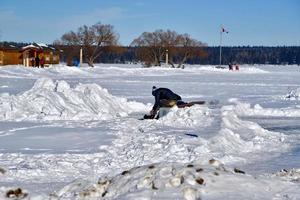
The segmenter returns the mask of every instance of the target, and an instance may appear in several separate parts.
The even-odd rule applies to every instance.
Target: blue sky
[[[223,43],[226,46],[248,45],[252,46],[257,45],[273,46],[282,45],[300,45],[300,0],[53,0],[49,1],[39,0],[0,0],[0,41],[37,42],[52,43],[55,39],[59,39],[63,33],[76,29],[84,24],[91,25],[100,21],[105,24],[112,24],[120,36],[120,43],[123,45],[128,45],[144,31],[154,31],[157,29],[169,29],[177,31],[179,33],[188,33],[194,38],[206,43],[210,46],[215,46],[219,45],[219,31],[221,23],[230,32],[224,36]]]

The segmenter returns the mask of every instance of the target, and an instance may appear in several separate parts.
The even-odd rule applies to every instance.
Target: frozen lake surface
[[[139,65],[99,64],[93,68],[85,67],[77,68],[60,65],[42,69],[13,66],[0,67],[0,199],[5,199],[8,191],[21,187],[25,199],[117,199],[221,199],[300,199],[300,66],[242,65],[239,71],[230,71],[226,69],[217,69],[212,66],[187,65],[184,69],[160,68],[143,68]],[[164,117],[158,120],[137,120],[151,110],[154,101],[151,91],[153,85],[160,87],[168,87],[182,97],[184,101],[206,100],[219,103],[180,109],[174,108]]]

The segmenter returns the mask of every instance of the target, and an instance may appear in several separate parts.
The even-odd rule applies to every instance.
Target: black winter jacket
[[[167,88],[158,88],[154,90],[153,89],[152,94],[155,98],[155,103],[152,109],[155,110],[160,106],[160,100],[164,99],[167,100],[177,100],[175,101],[181,100],[181,97]]]

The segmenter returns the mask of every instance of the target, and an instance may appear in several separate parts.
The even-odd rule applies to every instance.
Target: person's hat
[[[155,91],[157,90],[156,86],[153,86],[152,89],[152,95],[155,96]]]

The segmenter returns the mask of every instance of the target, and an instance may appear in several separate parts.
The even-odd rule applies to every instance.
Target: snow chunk
[[[291,169],[289,170],[283,169],[279,172],[274,175],[277,176],[278,176],[286,180],[297,182],[300,182],[300,168],[298,169]]]
[[[12,200],[10,199],[19,200],[38,200],[49,199],[49,196],[45,195],[41,195],[32,193],[30,193],[26,190],[23,189],[19,187],[2,187],[4,186],[0,187],[0,199],[3,200]]]
[[[113,96],[105,89],[96,84],[80,84],[71,89],[70,85],[64,81],[54,81],[45,77],[37,80],[31,89],[21,94],[15,96],[13,95],[0,95],[0,120],[104,120],[116,117],[123,117],[133,112],[145,111],[147,108],[144,104],[135,102],[128,102],[127,99]]]
[[[40,78],[42,79],[39,79],[35,82],[33,87],[31,88],[34,90],[42,89],[46,89],[52,91],[55,89],[56,84],[50,79],[44,78]]]
[[[300,88],[297,88],[297,89],[290,91],[291,92],[284,97],[287,99],[296,100],[300,100]]]

